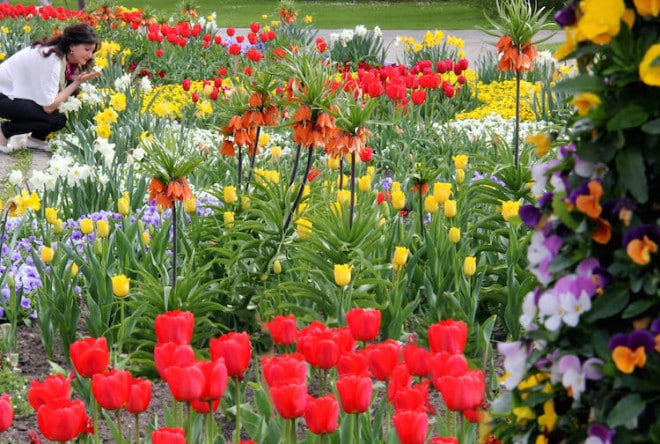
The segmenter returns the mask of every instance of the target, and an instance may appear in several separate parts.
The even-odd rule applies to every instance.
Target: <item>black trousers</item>
[[[10,99],[5,94],[0,94],[0,117],[8,121],[1,122],[0,127],[4,135],[8,139],[15,135],[30,133],[35,139],[45,140],[50,133],[60,130],[66,125],[66,116],[57,110],[50,114],[46,113],[42,106],[31,100],[23,99]]]

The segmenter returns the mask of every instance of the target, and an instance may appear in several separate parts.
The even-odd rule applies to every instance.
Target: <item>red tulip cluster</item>
[[[466,80],[462,73],[468,68],[468,59],[462,59],[455,63],[451,60],[437,61],[434,67],[432,60],[422,60],[409,69],[402,65],[396,65],[380,67],[373,67],[365,66],[358,68],[356,76],[349,72],[344,72],[343,81],[334,83],[334,88],[343,88],[348,91],[352,91],[365,97],[375,98],[384,95],[399,106],[404,107],[411,101],[416,105],[424,104],[429,90],[441,89],[447,98],[451,98],[461,91],[462,86]],[[453,73],[455,77],[451,77],[449,73]]]
[[[4,432],[10,427],[13,421],[14,413],[12,405],[11,400],[8,394],[3,394],[0,398],[0,433]]]
[[[330,328],[319,322],[312,322],[309,326],[297,331],[293,315],[277,316],[266,324],[276,344],[290,344],[292,335],[296,332],[296,353],[264,358],[262,362],[264,377],[276,409],[281,417],[288,419],[304,416],[309,430],[315,434],[331,433],[337,428],[338,408],[348,415],[369,411],[373,393],[373,379],[385,382],[387,386],[386,398],[394,408],[393,424],[402,443],[425,443],[428,430],[428,415],[435,413],[428,398],[431,385],[440,393],[448,409],[463,412],[468,420],[476,421],[484,398],[485,378],[483,371],[469,369],[463,352],[467,338],[467,324],[461,321],[445,320],[433,325],[428,329],[429,349],[412,342],[404,346],[396,341],[371,342],[378,337],[381,318],[379,311],[371,309],[351,309],[346,316],[348,327]],[[307,364],[328,373],[335,367],[338,376],[335,383],[340,403],[330,394],[315,398],[307,393]],[[455,442],[452,438],[436,437],[433,442]],[[358,349],[356,341],[370,342],[364,347]],[[421,381],[413,384],[413,375]]]

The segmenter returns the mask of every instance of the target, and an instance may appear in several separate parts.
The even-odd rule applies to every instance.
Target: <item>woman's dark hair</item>
[[[45,37],[32,43],[31,47],[42,46],[49,48],[42,53],[45,58],[54,53],[61,57],[65,57],[69,51],[71,46],[82,44],[95,44],[94,53],[98,50],[99,44],[99,40],[93,29],[90,25],[83,23],[67,26],[61,34],[53,37]],[[93,63],[93,59],[81,69],[85,70],[91,69]]]

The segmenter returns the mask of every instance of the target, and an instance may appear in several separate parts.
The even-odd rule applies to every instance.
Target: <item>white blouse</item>
[[[19,98],[31,100],[42,106],[52,105],[60,89],[61,81],[63,77],[63,60],[55,52],[46,57],[41,54],[49,47],[37,46],[22,49],[0,64],[0,92],[11,99]]]

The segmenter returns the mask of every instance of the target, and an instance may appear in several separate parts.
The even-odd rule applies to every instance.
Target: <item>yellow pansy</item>
[[[660,0],[634,0],[633,2],[638,14],[643,17],[646,16],[658,17],[660,13]]]
[[[526,406],[519,407],[515,407],[512,411],[516,417],[516,422],[520,425],[526,425],[528,421],[536,418],[536,414],[530,407]]]
[[[578,41],[589,40],[597,44],[605,44],[609,42],[611,38],[619,33],[621,21],[625,11],[625,5],[624,0],[583,0],[579,3],[583,14],[576,26],[576,36]]]
[[[539,425],[547,432],[552,431],[557,421],[557,416],[554,408],[554,404],[552,400],[546,400],[543,407],[544,410],[544,414],[540,415],[537,420]]]
[[[601,105],[601,99],[597,94],[589,92],[585,92],[580,94],[572,100],[572,104],[576,107],[579,115],[586,115],[591,109],[596,108]]]
[[[549,133],[540,133],[538,134],[532,134],[528,135],[525,139],[525,143],[535,145],[536,149],[536,154],[540,157],[545,156],[551,148],[552,138]]]
[[[656,43],[647,50],[639,66],[639,75],[641,80],[646,84],[652,86],[660,86],[660,43]]]

